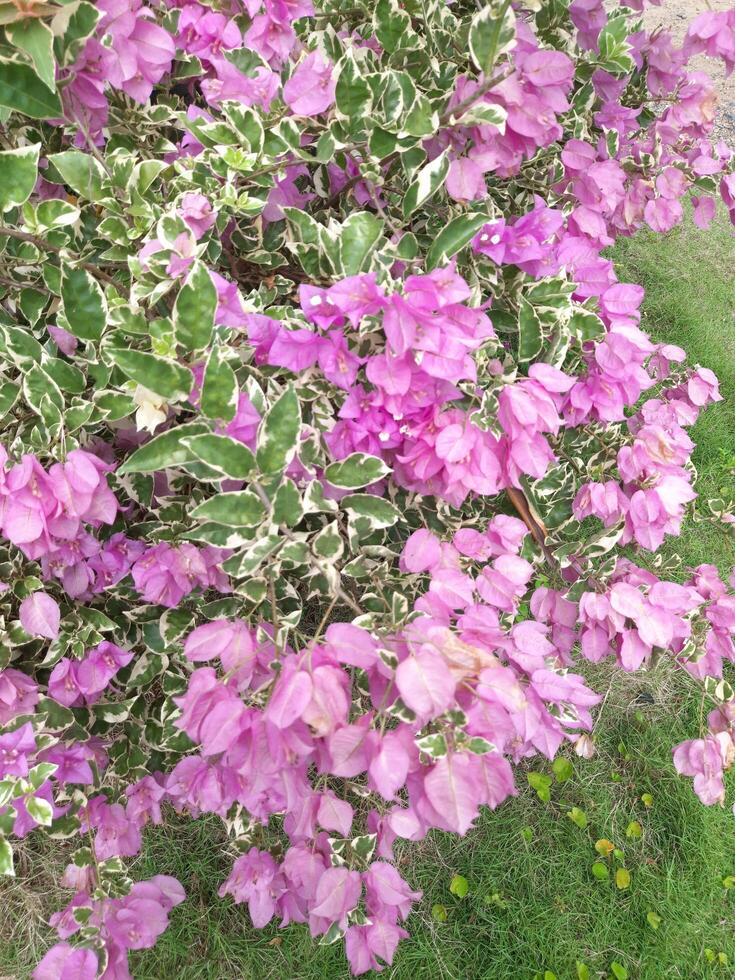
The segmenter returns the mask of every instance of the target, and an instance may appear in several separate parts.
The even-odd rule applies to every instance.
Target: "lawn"
[[[393,965],[383,976],[397,980],[487,980],[595,977],[692,980],[735,976],[735,886],[735,825],[731,810],[701,807],[688,782],[672,772],[671,745],[698,732],[704,706],[694,686],[663,663],[652,672],[626,678],[601,665],[592,681],[607,695],[597,722],[598,755],[589,762],[570,757],[571,775],[560,781],[547,763],[536,760],[534,771],[552,778],[545,803],[519,773],[519,796],[483,818],[465,841],[434,833],[400,869],[412,885],[426,892]],[[130,957],[135,980],[326,980],[340,980],[348,975],[340,946],[315,945],[304,928],[251,930],[246,911],[215,895],[231,864],[218,822],[203,820],[178,824],[148,833],[145,852],[134,864],[136,878],[164,872],[178,876],[186,888],[189,900],[173,912],[170,927],[153,950]],[[730,230],[723,222],[706,235],[688,226],[663,238],[641,235],[617,247],[620,276],[646,286],[645,326],[656,338],[683,346],[692,360],[717,370],[726,401],[708,410],[693,431],[701,496],[735,495],[735,287],[732,276],[735,248]],[[61,897],[54,895],[52,869],[61,860],[52,841],[30,866],[31,839],[20,853],[18,880],[0,885],[0,978],[25,978],[50,935],[42,919]],[[713,524],[690,521],[675,547],[685,566],[711,561],[728,570],[735,562],[735,542]],[[603,858],[594,847],[601,839],[611,841],[622,854]],[[468,893],[461,898],[449,888],[456,875],[465,879]]]

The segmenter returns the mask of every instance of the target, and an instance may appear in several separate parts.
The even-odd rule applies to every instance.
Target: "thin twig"
[[[511,75],[516,70],[512,67],[508,67],[501,72],[481,83],[477,90],[450,110],[448,108],[440,117],[440,126],[446,126],[453,120],[458,123],[462,114],[474,104],[480,98]]]
[[[58,246],[27,232],[0,226],[0,237],[4,236],[35,245],[39,249],[59,254],[69,250],[64,247]],[[70,260],[99,279],[117,287],[119,283],[95,264],[82,260],[80,256],[75,256]]]

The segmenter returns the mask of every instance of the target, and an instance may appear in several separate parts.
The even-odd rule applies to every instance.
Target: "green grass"
[[[426,895],[408,924],[411,938],[402,942],[393,967],[383,973],[392,980],[522,980],[550,970],[561,980],[574,980],[577,959],[589,965],[592,977],[609,977],[613,960],[641,980],[725,978],[735,976],[735,889],[726,889],[721,880],[735,872],[735,819],[729,809],[701,807],[688,782],[672,772],[671,745],[698,732],[704,708],[694,686],[664,662],[651,673],[625,677],[601,664],[592,681],[607,696],[597,724],[598,755],[589,763],[573,758],[574,774],[566,783],[554,782],[549,803],[539,800],[518,770],[519,796],[483,818],[465,840],[436,833],[421,845],[410,845],[400,853],[402,874]],[[217,898],[217,891],[233,860],[218,820],[184,821],[148,832],[144,854],[133,865],[136,878],[164,872],[178,876],[188,891],[188,900],[173,912],[170,927],[153,950],[131,956],[132,973],[139,980],[342,980],[348,976],[341,946],[320,947],[310,939],[304,927],[251,929],[245,909]],[[642,283],[647,289],[644,326],[655,338],[683,346],[693,361],[717,370],[726,401],[707,410],[693,431],[701,496],[735,495],[732,476],[720,453],[735,456],[735,287],[731,278],[735,248],[729,227],[720,222],[707,236],[688,226],[665,237],[640,235],[617,248],[620,277]],[[43,918],[63,900],[53,885],[53,869],[63,861],[54,844],[28,844],[20,851],[18,880],[0,887],[0,978],[25,979],[49,939]],[[686,566],[711,561],[725,571],[735,564],[735,545],[720,526],[690,522],[673,546]],[[591,871],[598,838],[607,838],[624,850],[631,886],[620,891],[612,878],[597,882]],[[467,878],[470,893],[460,900],[448,889],[455,873]],[[566,816],[573,805],[584,811],[589,825],[582,830]],[[709,964],[705,949],[726,954],[731,965]],[[625,837],[631,819],[644,827],[641,840]],[[534,759],[532,768],[551,774],[550,765]],[[658,930],[647,922],[649,911],[661,917]],[[432,915],[433,906],[442,906],[442,922]],[[650,809],[640,798],[651,793]]]

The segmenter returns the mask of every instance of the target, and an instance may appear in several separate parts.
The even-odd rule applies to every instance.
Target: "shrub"
[[[239,855],[220,893],[248,906],[253,924],[304,922],[323,943],[342,939],[354,973],[390,965],[417,893],[392,864],[395,840],[420,841],[432,827],[465,835],[482,806],[496,807],[515,792],[513,765],[537,753],[552,758],[566,742],[582,757],[594,753],[590,712],[600,699],[577,670],[580,658],[635,670],[664,655],[699,683],[713,703],[705,735],[676,747],[672,760],[706,804],[724,800],[723,772],[733,753],[733,691],[722,678],[722,662],[734,659],[735,600],[712,565],[692,569],[684,585],[658,577],[652,553],[679,530],[694,492],[688,428],[719,393],[711,370],[687,366],[680,347],[652,343],[640,326],[641,286],[619,282],[604,248],[644,225],[665,233],[682,220],[685,199],[703,228],[714,218],[716,194],[735,212],[735,180],[729,148],[712,140],[715,94],[708,76],[687,67],[695,53],[735,61],[732,14],[703,13],[679,49],[663,31],[647,32],[629,7],[606,13],[601,0],[443,4],[440,0],[313,8],[309,0],[12,2],[1,7],[0,99],[4,124],[0,210],[2,481],[0,708],[0,871],[13,874],[12,841],[34,830],[78,841],[62,880],[74,897],[51,919],[60,939],[39,964],[35,978],[128,977],[127,951],[152,946],[185,892],[166,875],[132,884],[123,859],[138,853],[146,824],[164,821],[166,810],[221,816]]]

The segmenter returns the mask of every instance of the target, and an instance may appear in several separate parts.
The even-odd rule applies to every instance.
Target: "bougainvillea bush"
[[[0,872],[13,875],[13,842],[32,833],[68,840],[67,903],[50,920],[59,937],[35,970],[36,980],[128,977],[128,951],[153,946],[185,890],[167,875],[132,883],[125,862],[139,852],[147,823],[215,813],[227,824],[234,864],[220,895],[247,906],[253,925],[304,923],[319,942],[342,941],[355,974],[390,965],[414,902],[410,859],[397,871],[393,853],[436,828],[465,835],[483,806],[495,807],[514,794],[514,766],[538,753],[551,759],[567,743],[583,758],[593,754],[592,711],[601,698],[585,682],[582,663],[610,658],[627,671],[666,657],[713,702],[703,729],[674,749],[672,763],[707,804],[724,802],[723,774],[735,752],[735,702],[722,665],[734,659],[735,600],[713,566],[701,566],[672,582],[655,552],[679,529],[696,494],[688,429],[718,393],[717,378],[674,345],[654,345],[640,327],[641,286],[619,282],[605,247],[643,226],[665,233],[691,213],[706,228],[720,199],[735,214],[735,158],[713,136],[715,93],[708,77],[688,66],[701,53],[735,64],[735,13],[705,13],[693,22],[680,49],[664,31],[644,32],[637,9],[604,10],[602,0],[468,3],[437,0],[313,6],[310,0],[73,0],[0,2],[0,212],[0,454]]]

